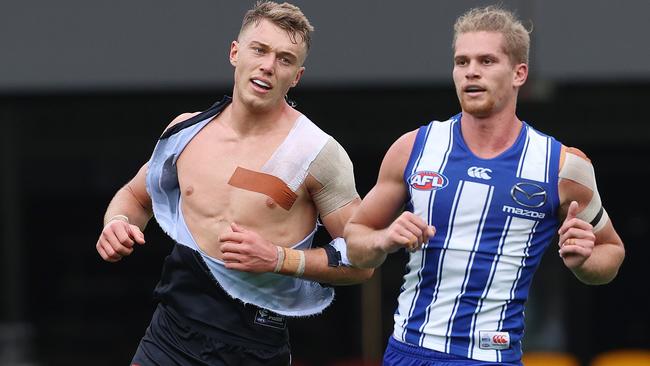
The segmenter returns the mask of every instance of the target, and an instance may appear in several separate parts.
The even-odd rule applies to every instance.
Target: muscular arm
[[[621,239],[618,235],[610,220],[606,226],[595,234],[594,245],[589,255],[583,254],[586,249],[563,247],[566,250],[561,254],[565,263],[572,271],[577,278],[583,283],[593,285],[605,284],[611,282],[616,276],[625,256],[625,250]],[[587,258],[581,264],[576,266],[571,265],[572,260],[578,261],[582,254]]]
[[[323,149],[310,168],[311,172],[306,181],[306,185],[320,213],[322,223],[332,238],[339,238],[343,236],[344,227],[360,204],[360,200],[356,191],[352,164],[345,150],[332,138]],[[328,265],[328,258],[324,248],[315,248],[305,251],[305,271],[303,277],[319,282],[337,285],[343,285],[359,283],[367,280],[373,275],[373,269],[362,269],[345,266],[332,267]]]
[[[274,272],[279,260],[282,267],[280,274],[294,276],[296,271],[296,266],[288,266],[286,271],[283,263],[288,259],[283,259],[278,256],[278,247],[271,242],[263,238],[256,232],[235,224],[231,225],[232,232],[228,232],[221,235],[223,257],[226,267],[230,269],[259,273],[268,272]],[[331,267],[328,263],[328,259],[325,249],[321,247],[304,250],[286,249],[294,254],[303,253],[305,260],[304,271],[300,277],[322,283],[326,283],[334,285],[350,285],[366,281],[373,275],[373,269],[362,269],[344,266]],[[323,224],[334,239],[342,236],[344,225],[359,205],[360,199],[357,197],[345,205],[320,218]]]
[[[610,219],[593,227],[588,221],[594,215],[584,216],[585,212],[589,210],[589,205],[598,194],[594,180],[593,185],[587,183],[588,179],[574,178],[570,176],[560,179],[559,190],[561,203],[560,212],[563,223],[559,231],[560,254],[565,264],[575,275],[583,283],[595,285],[608,283],[615,278],[622,263],[625,255],[624,246]],[[569,148],[563,148],[563,154],[571,153],[588,162],[588,160],[584,154],[577,149]]]
[[[108,207],[104,216],[104,226],[96,245],[97,251],[104,260],[111,262],[115,262],[132,253],[134,243],[145,244],[144,236],[142,232],[152,215],[151,202],[150,198],[146,191],[145,180],[147,167],[146,163],[131,180],[115,194]]]
[[[324,248],[313,248],[305,251],[305,271],[303,277],[314,281],[336,285],[345,285],[354,284],[366,281],[373,275],[373,269],[363,269],[344,266],[332,267],[328,266],[328,259]],[[321,221],[333,238],[342,237],[345,224],[359,205],[361,199],[357,198],[351,202],[344,206],[322,217]]]
[[[381,166],[377,183],[365,198],[345,229],[345,237],[348,248],[348,256],[353,265],[364,268],[372,268],[377,267],[383,263],[387,255],[404,247],[412,250],[416,249],[433,234],[432,228],[427,226],[420,218],[409,212],[405,212],[398,216],[407,197],[407,192],[403,179],[403,173],[418,131],[413,131],[404,135],[393,144],[386,154]]]
[[[103,259],[110,262],[115,262],[132,253],[134,243],[145,244],[144,236],[142,232],[153,215],[151,199],[146,190],[146,177],[148,165],[144,164],[133,178],[115,194],[108,206],[104,216],[104,226],[97,242],[96,249]],[[195,114],[186,113],[175,118],[168,127],[188,118]]]
[[[273,272],[279,266],[279,273],[292,276],[297,274],[304,278],[323,283],[338,285],[345,285],[363,282],[372,276],[373,270],[353,268],[345,266],[329,266],[326,250],[321,247],[302,251],[285,248],[282,254],[291,258],[281,258],[277,247],[254,231],[235,225],[231,225],[232,233],[228,232],[221,235],[223,258],[227,268],[251,272]],[[360,200],[355,187],[352,163],[342,147],[335,140],[330,139],[311,165],[304,183],[323,224],[333,238],[340,238],[343,234],[344,227],[354,211],[358,207]],[[300,273],[300,264],[300,256],[304,256],[304,272]],[[310,217],[305,219],[314,220]]]
[[[147,164],[144,164],[139,170],[135,176],[124,186],[119,190],[111,200],[104,216],[104,225],[108,224],[110,220],[118,215],[123,215],[128,217],[130,223],[140,228],[143,231],[153,214],[151,204],[151,200],[146,190],[146,178]]]

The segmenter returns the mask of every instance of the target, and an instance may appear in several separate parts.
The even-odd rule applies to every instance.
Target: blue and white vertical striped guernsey
[[[521,343],[524,327],[524,307],[532,277],[544,252],[557,229],[558,189],[558,175],[561,144],[553,138],[540,133],[525,123],[515,143],[503,153],[493,159],[481,159],[472,154],[461,135],[459,114],[444,122],[435,121],[419,129],[404,176],[411,197],[406,208],[436,227],[436,234],[421,250],[410,255],[395,315],[394,338],[399,341],[426,348],[483,361],[504,362],[518,362],[522,356]]]

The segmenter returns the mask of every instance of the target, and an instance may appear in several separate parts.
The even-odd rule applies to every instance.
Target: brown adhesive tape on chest
[[[229,185],[246,190],[257,192],[265,195],[271,198],[281,207],[288,211],[297,199],[297,195],[280,179],[272,175],[246,169],[238,166],[228,182]]]

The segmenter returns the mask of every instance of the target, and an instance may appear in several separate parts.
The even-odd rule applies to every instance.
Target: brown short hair
[[[306,17],[298,7],[294,5],[285,2],[281,4],[270,1],[258,1],[253,8],[246,12],[241,26],[240,33],[251,24],[257,24],[264,19],[268,20],[280,28],[286,31],[294,42],[298,44],[297,35],[304,42],[308,50],[311,44],[311,33],[315,30]]]
[[[528,64],[530,43],[530,31],[526,29],[514,13],[510,11],[497,6],[482,7],[474,8],[459,17],[454,24],[454,35],[453,46],[454,48],[458,36],[463,33],[484,31],[501,33],[504,37],[504,50],[513,64],[525,63]]]

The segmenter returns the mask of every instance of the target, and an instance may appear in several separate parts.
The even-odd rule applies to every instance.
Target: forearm
[[[581,266],[573,270],[574,275],[582,282],[586,284],[595,285],[605,284],[611,282],[616,276],[625,256],[625,252],[622,245],[604,243],[595,246],[591,255]]]
[[[143,231],[153,214],[151,207],[151,202],[139,200],[133,192],[128,183],[117,192],[109,204],[104,217],[104,225],[117,215],[123,215],[129,218],[129,223],[137,226]]]
[[[302,278],[312,280],[317,282],[335,285],[350,285],[364,282],[370,278],[373,273],[373,269],[364,269],[342,266],[332,267],[328,265],[328,260],[326,252],[323,248],[315,248],[304,251],[305,257],[305,269]]]
[[[348,252],[348,257],[353,266],[361,268],[378,268],[385,260],[388,253],[380,249],[378,245],[375,245],[378,236],[381,235],[381,230],[376,230],[360,224],[349,223],[346,227],[345,232],[345,236]]]

